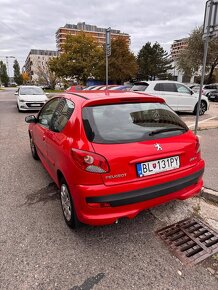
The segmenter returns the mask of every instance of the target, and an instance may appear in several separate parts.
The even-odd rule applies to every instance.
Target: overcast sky
[[[21,66],[23,65],[30,49],[47,49],[56,50],[55,33],[60,26],[64,26],[67,23],[76,24],[79,22],[83,22],[105,28],[109,27],[130,34],[131,38],[131,50],[136,54],[147,41],[153,42],[157,41],[168,51],[173,40],[185,37],[197,26],[202,25],[204,16],[205,0],[182,0],[178,1],[174,0],[120,0],[113,1],[99,0],[0,0],[0,59],[5,61],[4,56],[13,56],[17,58]],[[13,62],[11,58],[10,65],[11,67]]]

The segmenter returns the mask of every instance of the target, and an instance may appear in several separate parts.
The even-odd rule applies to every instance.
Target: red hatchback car
[[[199,193],[203,184],[202,176],[204,169],[204,162],[201,158],[199,140],[171,108],[167,106],[163,99],[138,93],[114,91],[69,93],[61,95],[52,99],[46,103],[36,117],[32,115],[25,118],[29,124],[29,135],[32,154],[35,159],[39,158],[50,175],[60,189],[61,203],[65,220],[70,227],[75,228],[82,223],[93,225],[102,225],[115,223],[121,218],[134,218],[140,211],[174,199],[185,199]]]

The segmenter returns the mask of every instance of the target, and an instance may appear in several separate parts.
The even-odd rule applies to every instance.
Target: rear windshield
[[[188,130],[187,126],[185,124],[166,104],[156,103],[130,103],[126,104],[115,104],[96,106],[82,108],[83,122],[87,137],[90,142],[107,144],[116,143],[128,143],[146,140],[151,140],[159,138],[163,138],[182,134]]]
[[[145,91],[147,89],[148,85],[147,83],[135,83],[131,89],[131,91]]]

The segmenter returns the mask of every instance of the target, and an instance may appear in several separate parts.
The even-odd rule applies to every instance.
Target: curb
[[[209,200],[218,204],[218,192],[211,189],[205,188],[203,188],[201,194],[201,196],[208,200]]]

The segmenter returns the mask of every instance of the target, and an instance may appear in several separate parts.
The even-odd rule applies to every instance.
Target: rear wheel
[[[36,147],[35,147],[31,134],[30,137],[30,145],[32,156],[35,160],[39,160],[39,158]]]
[[[61,204],[64,217],[65,221],[70,228],[75,229],[79,228],[81,226],[81,222],[78,220],[74,206],[72,198],[70,193],[69,188],[64,178],[62,178],[60,184],[60,192]]]
[[[199,115],[204,115],[204,113],[205,113],[207,109],[207,105],[205,101],[201,101],[199,112]],[[196,105],[193,113],[196,115],[197,113],[197,103]]]

